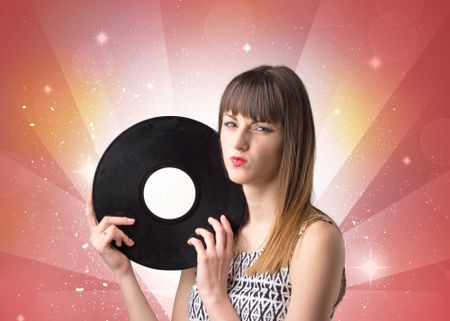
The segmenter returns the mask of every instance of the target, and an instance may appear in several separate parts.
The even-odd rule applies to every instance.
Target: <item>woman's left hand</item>
[[[210,304],[215,304],[225,302],[222,300],[228,300],[227,285],[228,272],[232,260],[233,252],[233,232],[230,223],[223,214],[219,220],[209,217],[208,221],[212,226],[215,232],[215,239],[214,234],[203,228],[196,228],[195,233],[202,236],[206,245],[206,249],[200,239],[193,237],[186,242],[190,245],[194,246],[197,253],[197,281],[198,291],[203,303],[207,306]]]

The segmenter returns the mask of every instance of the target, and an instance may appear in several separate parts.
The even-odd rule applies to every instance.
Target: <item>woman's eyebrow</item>
[[[238,119],[230,114],[226,113],[224,113],[224,116],[227,116],[235,120],[236,120]]]
[[[259,123],[263,123],[272,124],[269,122],[265,121],[261,121],[253,120],[252,118],[251,123],[252,124]],[[239,120],[231,114],[227,113],[224,113],[224,116],[227,116],[237,121]]]

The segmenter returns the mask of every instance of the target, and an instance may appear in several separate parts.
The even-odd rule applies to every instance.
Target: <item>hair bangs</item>
[[[230,112],[234,115],[240,114],[245,117],[260,122],[279,123],[283,123],[284,100],[281,91],[271,79],[271,75],[263,70],[255,70],[251,73],[243,74],[232,81],[226,89],[222,98],[220,106],[220,117],[226,112]]]

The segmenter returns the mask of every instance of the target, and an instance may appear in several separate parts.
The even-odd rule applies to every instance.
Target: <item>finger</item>
[[[226,235],[226,250],[228,251],[232,251],[233,247],[234,239],[233,235],[233,231],[231,225],[225,215],[221,215],[220,220],[225,231]]]
[[[134,241],[130,238],[122,231],[120,229],[116,228],[114,232],[114,236],[113,238],[115,242],[116,246],[120,247],[123,243],[128,246],[132,246],[134,245]]]
[[[134,241],[130,238],[121,230],[114,225],[110,225],[102,234],[106,236],[107,242],[111,242],[114,241],[116,245],[116,246],[120,247],[123,243],[127,245],[128,246],[132,246],[134,245]]]
[[[95,215],[93,207],[92,195],[91,191],[88,195],[86,205],[86,214],[87,220],[91,234],[92,234],[97,225],[97,221]]]
[[[114,239],[114,230],[115,226],[111,226],[105,230],[101,232],[98,232],[91,237],[91,242],[94,247],[100,252],[98,253],[104,253],[110,250],[111,248],[111,244]]]
[[[117,226],[124,225],[133,225],[135,221],[135,219],[134,218],[122,217],[109,216],[105,216],[100,222],[98,225],[99,230],[101,231],[105,231],[109,226],[113,225]]]
[[[210,232],[207,230],[203,228],[198,228],[194,231],[199,235],[202,236],[205,242],[206,246],[206,250],[214,250],[215,246],[214,235]]]
[[[219,249],[224,250],[226,245],[226,233],[221,223],[216,219],[212,217],[209,217],[208,220],[209,224],[211,224],[215,232],[216,249]]]
[[[197,260],[200,258],[205,256],[206,254],[205,248],[204,247],[202,241],[194,237],[192,237],[186,242],[190,245],[194,247],[197,253]]]

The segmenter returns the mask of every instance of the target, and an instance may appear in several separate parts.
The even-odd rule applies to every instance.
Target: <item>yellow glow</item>
[[[50,85],[46,85],[43,90],[44,90],[45,93],[48,94],[52,91],[52,89]]]

